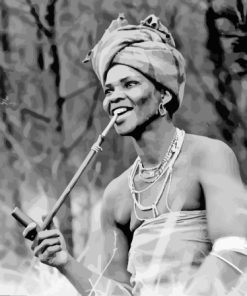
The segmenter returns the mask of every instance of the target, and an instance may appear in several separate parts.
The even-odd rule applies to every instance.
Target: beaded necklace
[[[150,168],[144,168],[140,158],[138,155],[138,165],[137,163],[138,174],[141,179],[147,183],[154,183],[164,174],[166,169],[167,169],[167,164],[170,159],[172,155],[176,150],[176,148],[178,140],[178,135],[177,128],[174,136],[169,147],[165,156],[161,162],[157,166]]]
[[[184,138],[185,132],[176,128],[176,135],[169,147],[168,151],[165,156],[161,163],[155,167],[159,172],[151,181],[147,179],[151,178],[149,176],[146,178],[150,184],[146,187],[138,191],[135,187],[134,180],[137,170],[139,166],[140,158],[138,157],[134,163],[131,170],[129,174],[129,186],[134,203],[134,209],[137,219],[142,220],[146,219],[139,218],[136,211],[136,206],[142,211],[148,211],[152,210],[154,218],[158,216],[159,214],[157,207],[158,204],[166,187],[169,178],[169,181],[165,199],[168,210],[170,210],[167,200],[171,182],[172,172],[173,166],[181,150]],[[148,206],[143,206],[141,203],[141,193],[145,192],[159,180],[164,174],[165,176],[160,191],[152,205]]]

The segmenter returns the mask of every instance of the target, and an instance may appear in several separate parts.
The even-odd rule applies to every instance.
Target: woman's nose
[[[112,91],[111,94],[107,95],[104,100],[103,103],[103,107],[106,112],[110,113],[111,109],[111,104],[115,104],[120,102],[126,98],[125,94],[121,91],[115,90],[116,91]]]

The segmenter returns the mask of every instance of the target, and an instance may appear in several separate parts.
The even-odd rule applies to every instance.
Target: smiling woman
[[[161,93],[156,89],[152,82],[139,72],[134,69],[124,65],[114,65],[108,72],[106,77],[105,90],[106,96],[103,103],[104,110],[112,115],[115,110],[120,108],[122,111],[119,115],[116,124],[116,131],[122,135],[131,135],[138,127],[139,131],[144,124],[149,121],[156,119],[157,121],[160,117],[158,114],[158,105],[159,107]]]
[[[104,245],[101,255],[103,259],[102,273],[98,275],[77,262],[69,255],[61,232],[57,229],[39,232],[33,245],[34,253],[44,263],[55,267],[66,276],[82,295],[131,295],[135,296],[160,295],[221,296],[234,287],[247,266],[247,215],[243,214],[247,210],[246,192],[243,186],[235,156],[228,146],[222,142],[205,137],[188,134],[173,125],[172,115],[182,103],[185,81],[184,58],[175,47],[174,41],[170,33],[155,16],[149,16],[137,26],[129,25],[122,15],[112,23],[99,42],[90,53],[93,68],[99,79],[105,92],[103,107],[111,118],[118,112],[115,128],[118,135],[131,136],[137,155],[134,164],[108,185],[104,193],[101,214],[101,222]],[[25,231],[25,235],[32,230],[30,224]]]

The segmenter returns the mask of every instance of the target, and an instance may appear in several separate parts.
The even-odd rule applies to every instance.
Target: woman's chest
[[[192,166],[189,159],[185,157],[180,159],[178,163],[173,167],[172,171],[164,173],[155,183],[148,183],[144,181],[138,176],[136,176],[133,182],[134,186],[130,186],[129,193],[131,201],[130,220],[130,224],[131,230],[135,230],[142,222],[142,220],[150,219],[170,211],[182,211],[205,210],[205,205],[204,198],[199,179],[198,171]]]
[[[182,211],[205,210],[205,203],[203,191],[200,183],[198,167],[195,160],[193,151],[185,147],[175,163],[170,173],[165,172],[158,180],[152,183],[146,182],[137,173],[131,177],[131,174],[127,175],[124,184],[119,190],[121,193],[115,204],[115,218],[121,225],[129,225],[130,230],[133,231],[138,227],[139,227],[143,220],[154,218],[154,214],[158,216],[171,211]]]

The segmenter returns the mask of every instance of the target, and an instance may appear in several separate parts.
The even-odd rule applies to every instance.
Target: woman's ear
[[[161,100],[163,105],[165,105],[169,102],[170,102],[172,98],[172,94],[167,90],[162,90],[161,93]]]

